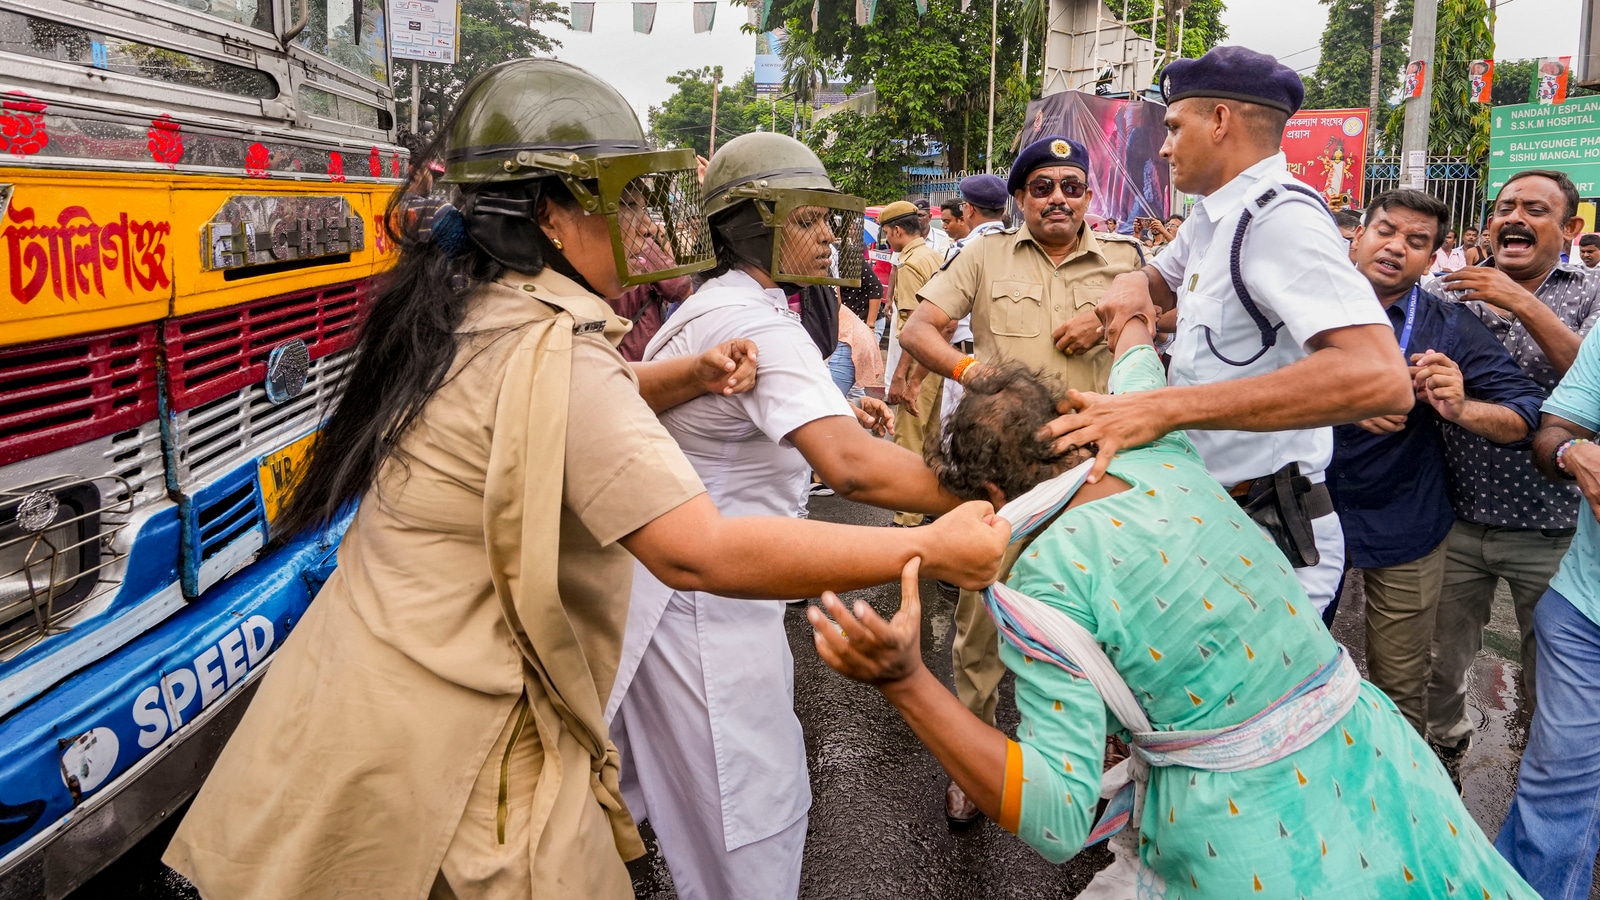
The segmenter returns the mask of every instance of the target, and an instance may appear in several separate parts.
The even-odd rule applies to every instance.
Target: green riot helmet
[[[634,285],[705,270],[715,263],[704,218],[696,159],[692,149],[651,151],[636,114],[615,88],[581,68],[552,59],[520,59],[496,65],[466,86],[446,138],[443,182],[484,198],[474,206],[480,216],[532,217],[541,179],[559,179],[587,213],[606,216],[618,270],[624,285]]]
[[[865,200],[837,191],[816,154],[797,139],[769,132],[756,132],[735,138],[719,149],[707,167],[704,180],[706,212],[717,235],[740,258],[763,269],[778,283],[859,285],[864,263],[863,228]]]

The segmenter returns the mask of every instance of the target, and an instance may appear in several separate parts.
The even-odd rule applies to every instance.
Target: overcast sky
[[[739,32],[739,25],[748,18],[748,10],[720,0],[714,30],[704,34],[692,33],[692,0],[660,0],[653,35],[634,34],[629,0],[598,0],[592,33],[560,32],[552,35],[564,43],[555,56],[592,70],[614,84],[644,117],[648,105],[661,103],[675,90],[664,79],[682,69],[721,64],[728,78],[737,79],[753,65],[755,38]],[[1318,43],[1325,20],[1325,7],[1313,0],[1228,0],[1224,21],[1229,31],[1228,42],[1270,53],[1309,76],[1319,59]],[[1498,0],[1497,56],[1503,58],[1572,55],[1578,50],[1579,0]]]

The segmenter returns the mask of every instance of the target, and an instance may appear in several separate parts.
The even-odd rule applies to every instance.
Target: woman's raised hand
[[[891,620],[886,622],[864,601],[856,601],[853,614],[833,591],[824,592],[820,601],[832,619],[816,606],[808,608],[807,615],[814,628],[814,637],[819,656],[833,669],[846,677],[881,687],[912,675],[923,666],[920,653],[921,609],[918,587],[918,573],[921,559],[913,557],[902,571],[902,595],[899,609]]]

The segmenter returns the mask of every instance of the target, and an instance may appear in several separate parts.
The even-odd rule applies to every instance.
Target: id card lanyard
[[[1409,362],[1408,350],[1414,324],[1419,298],[1419,287],[1414,285],[1409,298],[1404,326],[1399,339],[1399,344],[1402,355]]]

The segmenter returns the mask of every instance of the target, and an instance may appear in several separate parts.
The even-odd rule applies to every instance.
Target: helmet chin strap
[[[773,276],[768,270],[772,263],[772,242],[775,237],[773,230],[764,223],[754,200],[740,204],[731,210],[720,214],[712,225],[715,234],[732,252],[741,261]]]
[[[461,211],[469,237],[488,256],[506,268],[529,275],[536,275],[547,267],[573,281],[590,293],[600,295],[554,245],[536,221],[538,205],[543,196],[544,179],[534,181],[506,183],[487,190],[468,193],[462,200]]]

